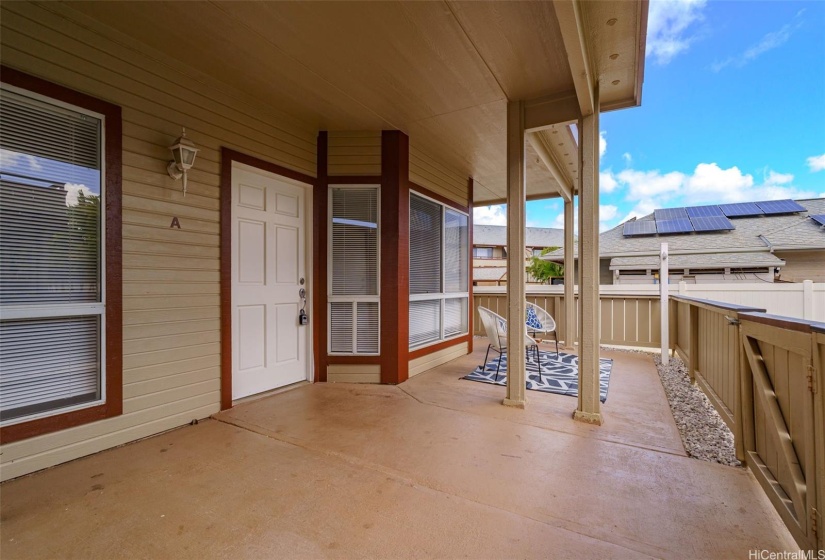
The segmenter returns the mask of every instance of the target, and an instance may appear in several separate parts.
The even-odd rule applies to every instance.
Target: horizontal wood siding
[[[374,364],[331,364],[327,366],[327,382],[371,383],[381,383],[381,366]]]
[[[797,282],[801,282],[805,280],[810,280],[818,283],[825,282],[825,251],[820,250],[816,251],[776,251],[775,256],[786,261],[786,265],[780,268],[780,278],[785,281]]]
[[[468,343],[464,342],[456,345],[448,347],[432,353],[410,360],[409,365],[409,375],[410,377],[429,370],[450,361],[465,355],[469,352],[468,347]]]
[[[413,140],[410,147],[409,158],[409,175],[410,181],[463,206],[467,206],[470,197],[468,179],[466,175],[440,163],[427,153],[416,147]]]
[[[381,175],[381,131],[354,132],[350,131],[329,131],[328,136],[328,176]]]
[[[59,4],[2,3],[2,60],[6,65],[121,106],[123,111],[123,415],[118,417],[6,445],[2,449],[2,476],[4,480],[179,426],[218,411],[220,399],[219,200],[220,146],[226,146],[310,175],[315,175],[315,131],[265,106],[257,105],[242,94],[158,54],[136,49],[134,43]],[[170,179],[165,170],[171,155],[167,147],[179,136],[181,125],[201,150],[189,178],[187,196],[183,198],[181,182]],[[173,217],[179,218],[181,229],[170,227]]]

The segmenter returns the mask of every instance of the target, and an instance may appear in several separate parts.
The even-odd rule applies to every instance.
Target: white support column
[[[563,334],[565,347],[573,348],[576,338],[577,327],[576,322],[576,315],[577,305],[575,299],[575,283],[576,285],[574,242],[575,223],[574,218],[574,203],[575,197],[571,196],[570,201],[564,201],[564,315],[565,329]]]
[[[526,335],[526,269],[524,253],[525,244],[526,204],[524,110],[522,102],[508,102],[507,107],[507,288],[508,319],[507,324],[507,385],[506,398],[502,401],[505,405],[524,408],[526,401],[526,361],[524,340]]]
[[[661,243],[660,256],[660,269],[659,273],[660,285],[660,306],[661,318],[660,322],[661,330],[661,361],[664,366],[669,365],[669,278],[668,255],[668,243]]]
[[[600,310],[599,211],[599,87],[597,83],[594,88],[594,113],[579,120],[579,182],[579,225],[580,229],[578,259],[580,276],[579,293],[579,384],[578,407],[573,415],[573,419],[601,426],[603,420],[600,410],[600,349]]]

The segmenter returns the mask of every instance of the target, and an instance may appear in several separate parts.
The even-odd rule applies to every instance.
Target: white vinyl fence
[[[767,313],[814,321],[825,322],[825,283],[816,283],[806,281],[801,283],[729,283],[707,284],[687,284],[683,282],[669,285],[671,294],[765,309]],[[603,298],[630,296],[659,298],[659,285],[600,285],[600,292]],[[544,297],[551,299],[563,297],[563,286],[541,286],[531,285],[527,287],[528,297]],[[473,287],[474,295],[502,295],[506,293],[506,286],[494,287]]]

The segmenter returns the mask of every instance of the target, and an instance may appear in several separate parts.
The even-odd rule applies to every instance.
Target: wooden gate
[[[812,549],[817,549],[817,490],[816,439],[824,426],[817,426],[815,420],[813,350],[810,330],[806,332],[752,321],[744,317],[740,329],[742,345],[746,359],[742,365],[743,394],[751,397],[742,399],[743,439],[748,463],[759,482],[799,544]]]

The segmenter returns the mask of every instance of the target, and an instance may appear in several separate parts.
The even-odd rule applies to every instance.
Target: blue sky
[[[658,208],[700,204],[786,198],[825,197],[825,1],[755,1],[651,0],[642,107],[601,114],[602,152],[600,182],[601,225],[603,230]],[[527,212],[528,226],[561,227],[561,200],[529,201]],[[503,207],[488,207],[475,210],[475,223],[504,223]]]

